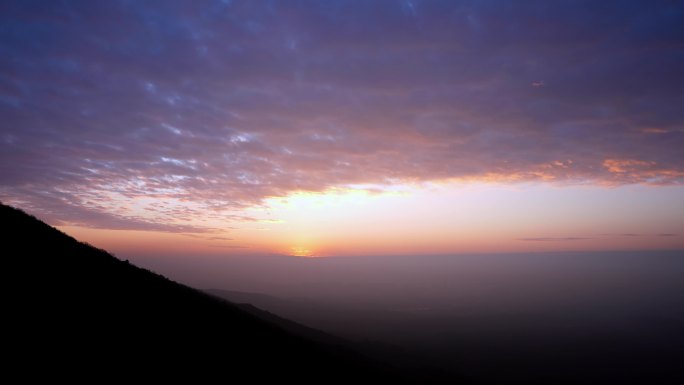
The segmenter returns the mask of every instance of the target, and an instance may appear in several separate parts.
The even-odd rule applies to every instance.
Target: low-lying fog
[[[235,302],[248,303],[289,319],[357,341],[374,341],[418,354],[435,365],[486,375],[492,369],[514,382],[518,379],[523,383],[533,373],[541,378],[560,379],[572,384],[573,380],[622,377],[664,380],[653,376],[668,370],[684,352],[684,252],[602,252],[598,253],[568,253],[450,256],[338,257],[308,259],[289,257],[257,257],[133,259],[138,264],[195,287],[211,291]]]

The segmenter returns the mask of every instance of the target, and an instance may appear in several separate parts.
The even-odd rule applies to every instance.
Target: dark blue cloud
[[[123,218],[106,205],[115,194],[120,203],[143,196],[168,197],[215,209],[237,208],[297,189],[317,190],[354,183],[385,183],[452,178],[620,184],[624,183],[681,184],[684,180],[684,30],[684,7],[676,1],[526,2],[478,1],[310,1],[288,2],[232,1],[80,1],[48,2],[17,1],[0,4],[0,191],[3,200],[22,202],[62,220],[85,222],[82,210]],[[169,208],[157,207],[155,214],[172,216]]]

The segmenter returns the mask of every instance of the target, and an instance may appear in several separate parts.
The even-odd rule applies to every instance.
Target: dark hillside
[[[370,361],[348,347],[321,340],[320,336],[306,337],[283,328],[235,305],[174,282],[164,277],[115,258],[106,252],[74,239],[17,209],[2,205],[0,211],[6,257],[10,262],[4,271],[8,287],[10,308],[5,316],[9,326],[11,362],[27,376],[87,377],[94,371],[105,378],[122,377],[168,379],[210,379],[220,382],[236,382],[278,379],[321,383],[380,380],[398,382],[418,381],[419,375],[403,373],[401,369]]]

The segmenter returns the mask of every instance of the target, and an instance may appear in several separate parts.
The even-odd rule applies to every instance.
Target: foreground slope
[[[148,376],[160,379],[189,377],[193,379],[216,378],[261,380],[268,379],[288,379],[304,382],[342,382],[358,380],[387,380],[395,382],[412,382],[420,375],[403,373],[400,368],[372,362],[347,347],[308,338],[285,329],[225,301],[200,292],[115,258],[106,252],[77,241],[17,209],[2,205],[0,211],[6,257],[10,262],[5,274],[10,287],[6,326],[13,336],[7,350],[11,351],[14,364],[28,376],[48,373],[52,376],[82,376],[93,370],[104,376]]]

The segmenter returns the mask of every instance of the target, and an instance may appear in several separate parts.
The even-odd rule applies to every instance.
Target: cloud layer
[[[318,190],[355,184],[391,184],[409,181],[450,180],[549,181],[554,183],[645,184],[683,184],[684,176],[684,9],[675,2],[566,2],[340,1],[332,2],[188,1],[143,2],[113,1],[38,2],[22,1],[0,6],[0,199],[40,212],[50,220],[100,227],[180,231],[203,230],[203,226],[180,225],[197,216],[247,221],[251,218],[225,218],[228,212],[297,190]]]

